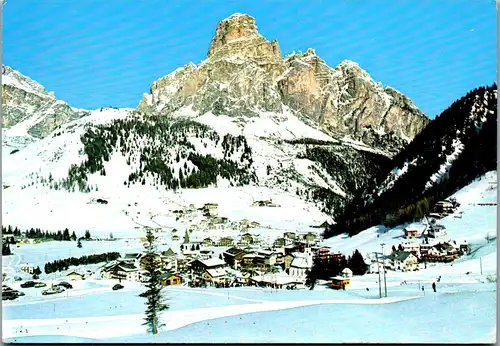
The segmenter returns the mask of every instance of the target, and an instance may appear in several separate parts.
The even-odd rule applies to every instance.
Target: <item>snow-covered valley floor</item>
[[[106,292],[84,289],[89,293],[76,295],[65,299],[49,299],[35,303],[11,302],[4,304],[3,338],[5,342],[67,342],[74,341],[126,343],[131,342],[373,342],[495,342],[496,283],[454,284],[440,284],[436,293],[432,292],[428,284],[425,294],[419,290],[417,284],[389,287],[388,298],[379,299],[377,289],[355,289],[343,291],[335,291],[319,287],[315,290],[289,291],[254,288],[206,289],[178,288],[168,287],[165,292],[170,299],[171,308],[163,314],[162,320],[166,325],[160,334],[154,337],[148,336],[142,323],[143,299],[138,296],[142,289],[133,286],[117,292],[111,291],[108,282],[100,282],[104,286],[108,286]]]

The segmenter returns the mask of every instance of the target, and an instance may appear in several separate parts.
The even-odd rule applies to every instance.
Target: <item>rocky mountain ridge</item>
[[[61,125],[89,114],[87,111],[77,111],[72,108],[65,102],[57,99],[53,92],[48,92],[42,85],[8,66],[2,65],[2,95],[3,125],[4,129],[8,129],[5,134],[13,141],[6,142],[7,138],[4,138],[4,144],[9,144],[14,147],[18,144],[21,146],[38,139],[44,138]],[[18,140],[16,144],[16,137]]]
[[[282,58],[278,42],[274,40],[270,42],[258,32],[255,19],[249,15],[237,13],[220,22],[211,43],[205,60],[199,64],[190,63],[159,79],[152,84],[149,95],[145,93],[138,107],[141,112],[168,114],[183,108],[190,108],[199,115],[210,112],[216,115],[228,115],[234,117],[253,117],[262,112],[282,113],[285,106],[289,107],[297,116],[309,119],[320,129],[329,135],[336,137],[348,136],[365,143],[394,153],[418,134],[430,121],[415,105],[410,99],[394,89],[373,81],[369,74],[352,61],[344,61],[334,68],[329,66],[309,48],[306,53],[292,54]]]

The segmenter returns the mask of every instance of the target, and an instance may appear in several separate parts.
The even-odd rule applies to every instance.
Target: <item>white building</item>
[[[311,270],[313,265],[313,255],[310,248],[306,248],[304,253],[293,253],[294,257],[290,265],[289,275],[300,277],[304,277],[308,274],[306,272]]]

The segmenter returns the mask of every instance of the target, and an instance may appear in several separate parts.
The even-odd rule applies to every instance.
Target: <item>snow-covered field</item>
[[[7,342],[63,342],[67,341],[128,343],[135,342],[373,342],[495,342],[496,285],[492,283],[467,285],[445,284],[438,286],[438,293],[429,292],[424,295],[416,285],[390,288],[388,298],[377,299],[375,290],[360,290],[336,291],[319,288],[313,291],[291,291],[250,288],[210,289],[166,288],[166,292],[170,300],[171,308],[163,314],[162,321],[166,325],[158,336],[152,337],[145,334],[145,327],[141,326],[143,303],[137,295],[141,292],[137,287],[115,292],[108,287],[106,291],[94,291],[59,300],[53,298],[37,304],[18,302],[4,304],[3,338]],[[39,312],[41,317],[36,319],[30,318]]]

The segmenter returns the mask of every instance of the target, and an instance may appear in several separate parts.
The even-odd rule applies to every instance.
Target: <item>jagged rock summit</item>
[[[330,67],[311,48],[304,53],[295,53],[282,58],[277,40],[269,41],[259,33],[255,19],[247,14],[235,13],[219,23],[208,50],[207,58],[199,64],[190,63],[153,83],[149,94],[144,95],[138,107],[139,111],[161,113],[166,115],[185,108],[190,108],[200,115],[210,112],[216,115],[226,115],[234,117],[252,117],[264,112],[282,113],[291,112],[330,135],[337,137],[348,136],[375,147],[396,151],[423,129],[430,121],[415,105],[411,100],[396,90],[377,83],[357,63],[347,60],[342,62],[335,68]]]

